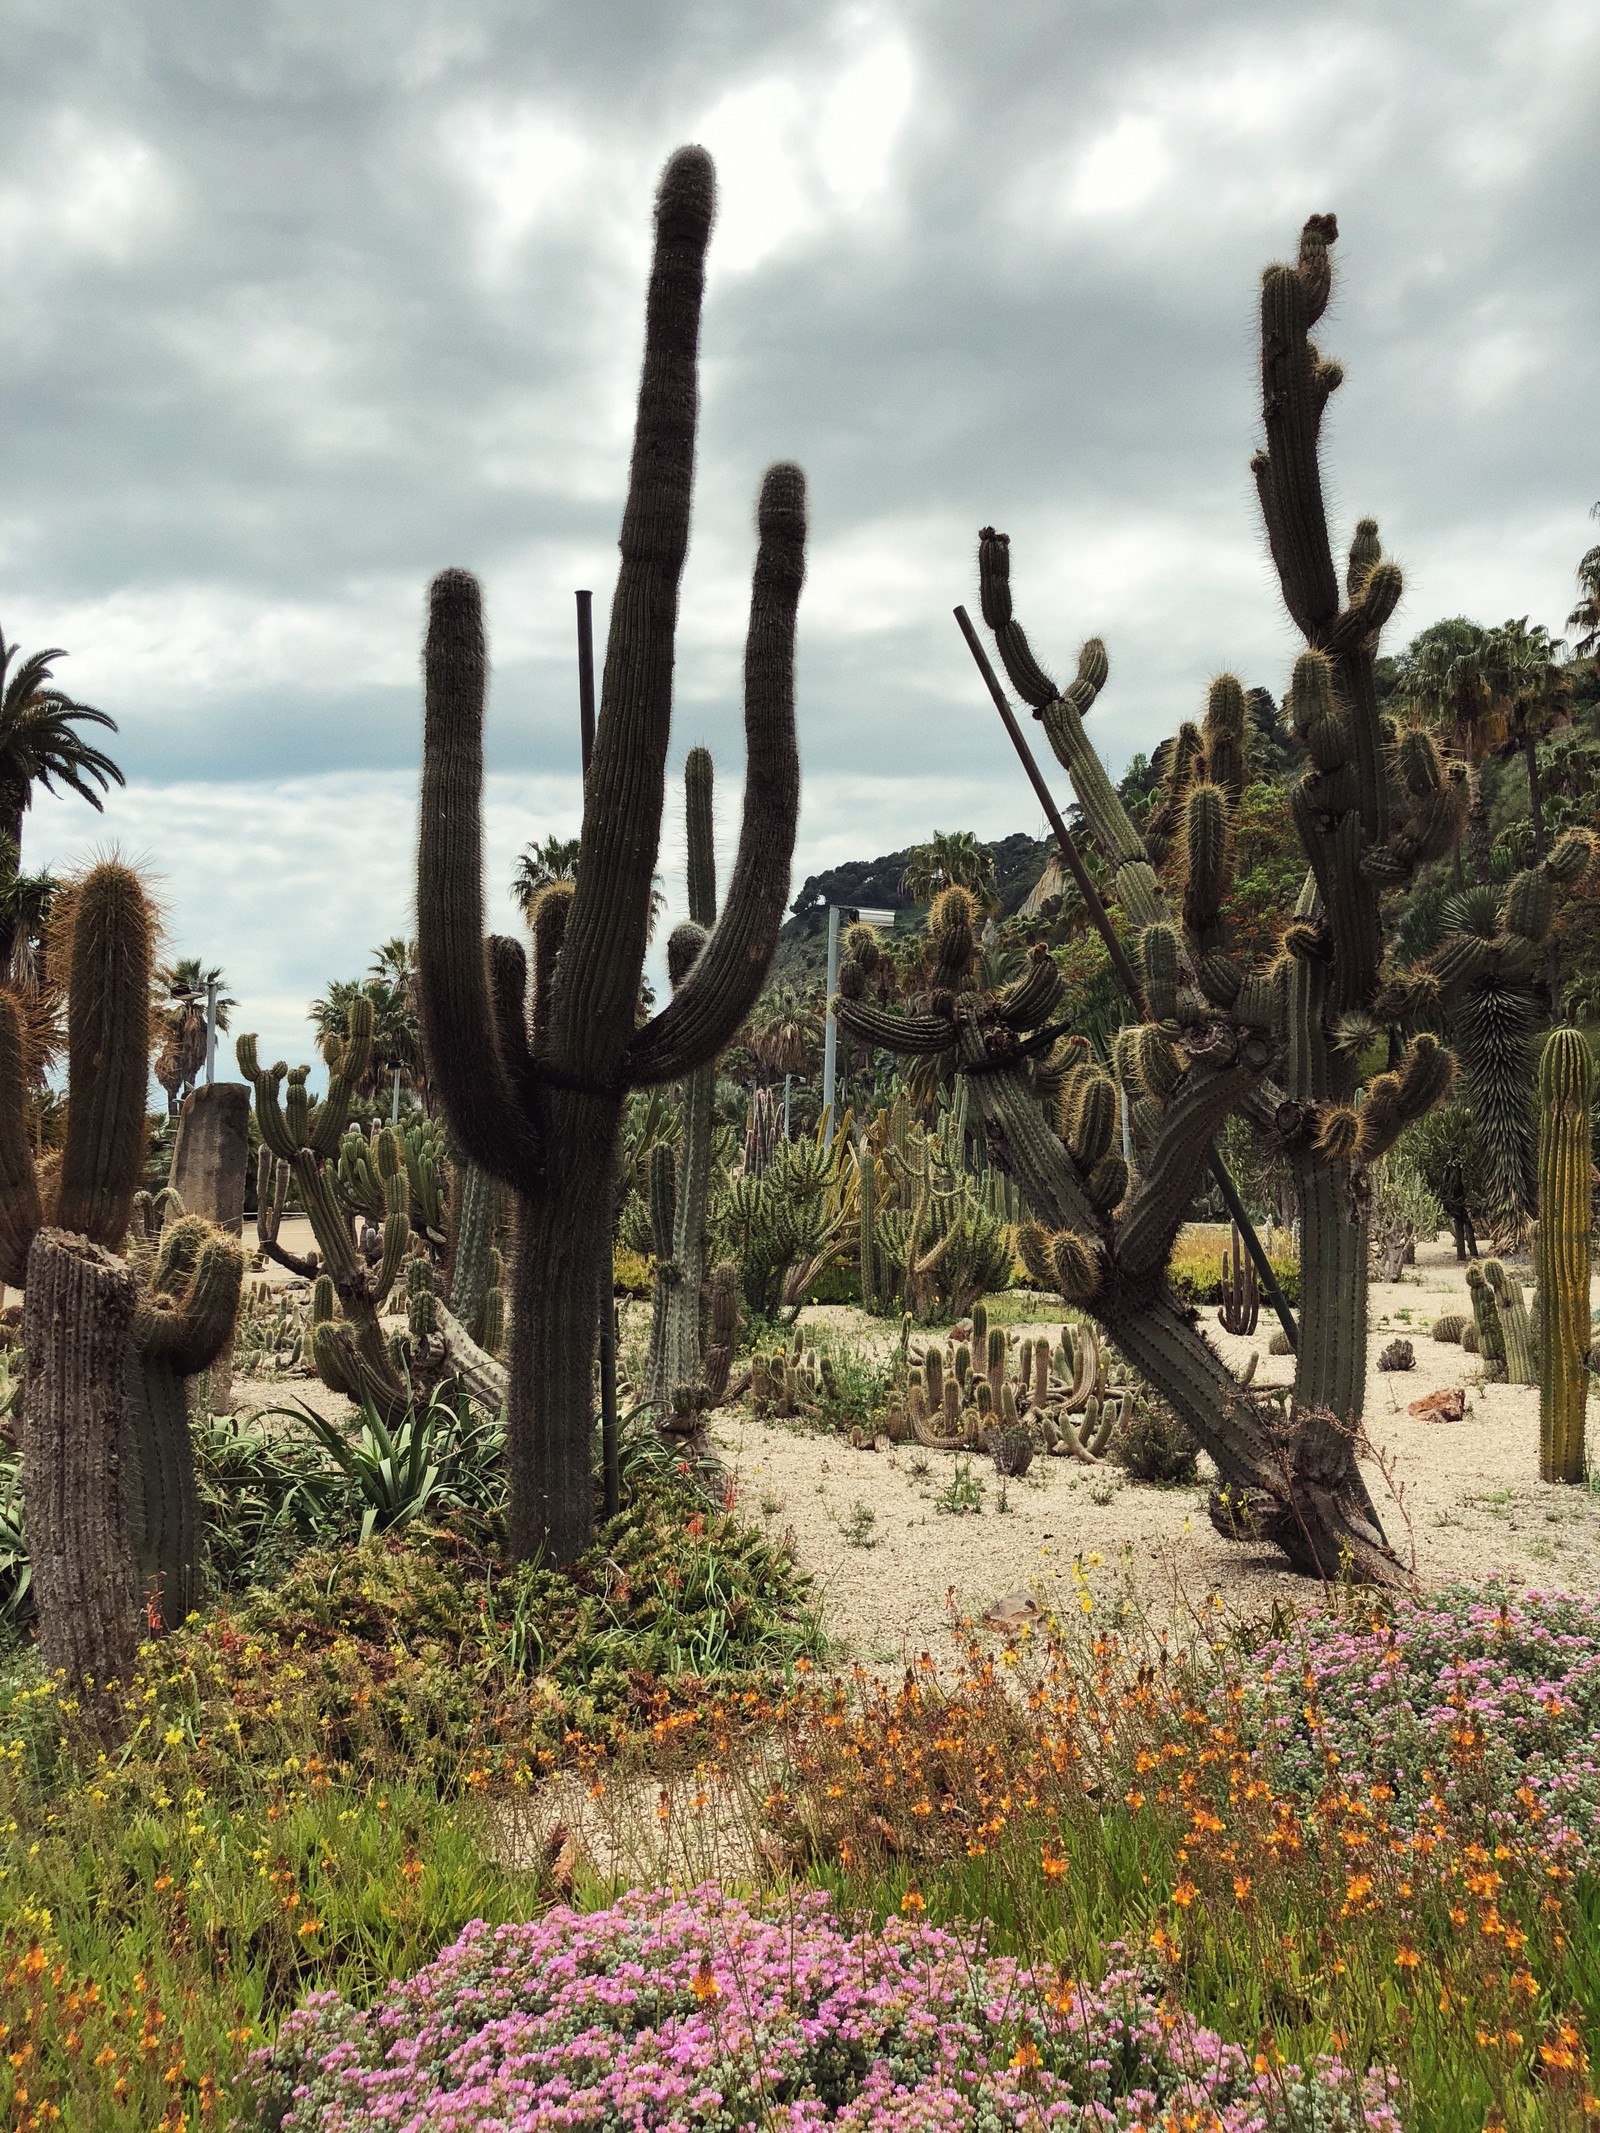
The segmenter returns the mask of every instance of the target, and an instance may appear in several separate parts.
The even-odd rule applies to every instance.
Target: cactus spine
[[[705,152],[684,148],[669,161],[660,186],[634,450],[576,878],[559,950],[548,959],[528,1017],[525,957],[514,942],[484,942],[481,842],[482,733],[487,664],[478,584],[465,571],[444,571],[431,587],[418,883],[420,1004],[431,1073],[457,1144],[512,1191],[517,1206],[507,1430],[511,1543],[515,1554],[571,1563],[585,1548],[593,1527],[592,1411],[599,1299],[614,1205],[612,1171],[626,1090],[681,1080],[717,1057],[756,1000],[784,913],[799,795],[793,717],[793,635],[804,562],[804,482],[796,467],[774,466],[763,481],[744,678],[748,766],[740,844],[721,918],[665,1008],[641,1028],[636,1013],[663,807],[678,592],[687,546],[696,421],[699,322],[715,185]]]
[[[1540,1472],[1544,1481],[1581,1483],[1585,1470],[1585,1412],[1590,1342],[1590,1230],[1591,1115],[1595,1068],[1586,1041],[1576,1029],[1558,1028],[1547,1038],[1540,1064],[1539,1218],[1537,1275],[1541,1402]]]

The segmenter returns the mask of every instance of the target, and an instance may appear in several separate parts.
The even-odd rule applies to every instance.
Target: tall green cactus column
[[[660,184],[633,457],[576,880],[559,942],[536,943],[537,984],[529,1003],[525,955],[515,942],[484,939],[481,836],[482,736],[487,664],[478,585],[465,571],[444,571],[431,587],[418,882],[420,1003],[433,1080],[461,1150],[512,1189],[517,1209],[507,1424],[511,1541],[515,1553],[571,1563],[586,1546],[593,1527],[592,1416],[598,1305],[611,1234],[615,1149],[627,1090],[684,1079],[710,1063],[730,1040],[759,994],[785,910],[800,787],[793,718],[793,635],[804,566],[805,490],[798,468],[775,465],[763,480],[743,684],[748,764],[739,848],[721,917],[664,1009],[641,1028],[635,1021],[665,792],[678,592],[688,539],[697,410],[698,334],[715,187],[709,156],[692,147],[671,157]]]
[[[47,1671],[62,1671],[75,1689],[127,1679],[139,1633],[139,1580],[128,1538],[124,1471],[128,1337],[137,1301],[136,1276],[116,1254],[126,1235],[144,1154],[153,919],[141,883],[129,869],[110,862],[91,870],[76,893],[68,967],[68,1120],[55,1206],[44,1206],[28,1133],[25,1061],[15,1004],[0,993],[0,1278],[25,1290],[23,1332],[29,1366],[21,1420],[22,1476],[41,1654]]]
[[[140,1296],[132,1325],[128,1359],[127,1496],[129,1531],[153,1626],[170,1629],[181,1625],[199,1606],[202,1596],[204,1524],[188,1418],[186,1380],[211,1367],[233,1337],[245,1265],[241,1244],[195,1215],[166,1226],[147,1290]]]
[[[712,1059],[684,1079],[680,1106],[681,1132],[676,1184],[672,1255],[677,1277],[668,1296],[663,1383],[653,1390],[659,1418],[669,1412],[678,1387],[702,1388],[701,1296],[706,1264],[716,1062]],[[688,975],[716,920],[712,760],[706,748],[695,747],[684,761],[689,922],[675,929],[668,945],[669,976],[675,987]]]
[[[1541,1478],[1551,1482],[1580,1483],[1585,1477],[1585,1413],[1589,1376],[1591,1251],[1591,1115],[1595,1070],[1587,1043],[1576,1029],[1558,1028],[1546,1040],[1540,1068],[1538,1279],[1541,1411]]]

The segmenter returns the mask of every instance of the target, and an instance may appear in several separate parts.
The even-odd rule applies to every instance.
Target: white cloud
[[[476,194],[482,217],[481,241],[486,268],[496,274],[504,270],[523,241],[539,225],[572,217],[587,203],[603,166],[596,146],[551,106],[520,102],[501,110],[481,100],[458,105],[441,124],[439,137],[445,158]]]
[[[692,130],[718,161],[719,215],[714,256],[716,268],[737,273],[755,268],[796,237],[814,235],[831,221],[861,218],[879,207],[890,187],[894,153],[913,102],[914,65],[910,47],[899,30],[882,30],[858,57],[838,70],[785,68],[726,91]]]
[[[31,278],[74,257],[126,265],[146,238],[162,225],[173,203],[173,183],[165,164],[148,141],[69,107],[12,140],[13,176],[0,187],[0,257],[13,264],[26,260]]]

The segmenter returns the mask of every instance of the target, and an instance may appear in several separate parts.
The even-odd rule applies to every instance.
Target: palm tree
[[[99,812],[102,794],[111,782],[125,783],[120,768],[77,729],[87,724],[117,731],[113,718],[51,686],[51,662],[67,655],[55,647],[26,657],[11,671],[20,652],[0,634],[0,880],[19,875],[23,821],[37,784],[52,793],[58,784],[78,793]],[[9,966],[18,920],[17,912],[0,906],[0,971]]]
[[[1396,663],[1395,693],[1411,712],[1439,733],[1449,749],[1473,766],[1466,833],[1476,879],[1481,885],[1491,878],[1490,828],[1476,767],[1504,745],[1507,731],[1506,710],[1492,679],[1491,631],[1465,617],[1444,619],[1420,633]]]
[[[535,906],[546,889],[575,881],[582,840],[551,837],[530,842],[517,861],[511,884],[511,895],[526,919],[531,917]],[[649,937],[653,939],[657,923],[666,901],[658,876],[652,888],[649,919]]]
[[[374,948],[366,979],[332,980],[325,994],[312,1002],[308,1013],[320,1041],[345,1035],[350,1004],[359,995],[372,1002],[374,1022],[371,1056],[359,1093],[369,1101],[390,1084],[397,1071],[409,1081],[419,1100],[428,1108],[428,1087],[416,1000],[416,943],[401,937],[394,937]]]
[[[928,842],[912,851],[901,876],[902,891],[916,903],[931,903],[946,887],[961,886],[972,892],[986,908],[992,909],[997,902],[992,852],[970,832],[935,832]]]
[[[1499,710],[1504,728],[1500,754],[1522,753],[1528,781],[1534,860],[1543,861],[1546,843],[1537,749],[1538,741],[1572,720],[1570,706],[1572,679],[1563,641],[1552,637],[1542,625],[1531,626],[1527,617],[1507,621],[1488,635],[1479,663],[1483,680]]]
[[[1582,597],[1567,619],[1566,628],[1582,632],[1574,645],[1574,656],[1579,657],[1600,656],[1600,544],[1585,552],[1577,567],[1576,577]],[[1592,508],[1591,517],[1600,518],[1600,502]]]
[[[813,1002],[792,985],[780,981],[761,995],[751,1016],[749,1027],[749,1047],[763,1069],[771,1074],[804,1075],[810,1070],[822,1041],[822,1022]]]
[[[169,1116],[176,1116],[184,1096],[192,1090],[205,1062],[209,989],[214,982],[218,988],[216,1028],[225,1033],[229,1026],[229,1011],[237,1002],[222,994],[223,974],[219,966],[203,968],[198,958],[190,957],[157,968],[154,974],[155,1021],[163,1039],[152,1070],[167,1096]]]
[[[552,838],[530,842],[518,858],[512,879],[511,894],[525,917],[530,915],[534,905],[545,889],[558,883],[569,883],[575,880],[580,847],[580,839]]]

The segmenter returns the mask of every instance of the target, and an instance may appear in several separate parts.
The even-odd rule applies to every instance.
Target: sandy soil
[[[1030,1588],[1044,1601],[1075,1605],[1074,1568],[1098,1590],[1129,1589],[1154,1618],[1178,1624],[1217,1594],[1229,1611],[1250,1615],[1313,1596],[1315,1588],[1288,1573],[1275,1553],[1225,1541],[1208,1522],[1205,1487],[1168,1489],[1128,1482],[1117,1470],[1040,1457],[1024,1481],[1002,1485],[989,1460],[975,1456],[966,1465],[984,1487],[980,1513],[955,1515],[937,1508],[961,1457],[905,1446],[858,1453],[843,1442],[728,1411],[717,1418],[717,1440],[735,1476],[743,1513],[774,1531],[792,1533],[800,1558],[817,1576],[827,1626],[852,1657],[878,1670],[950,1649],[950,1602],[974,1616],[1005,1593]],[[1401,1284],[1373,1283],[1367,1400],[1368,1480],[1391,1538],[1424,1586],[1462,1578],[1503,1578],[1516,1585],[1589,1591],[1600,1575],[1600,1494],[1538,1482],[1538,1389],[1479,1383],[1478,1359],[1427,1334],[1435,1315],[1466,1305],[1465,1279],[1447,1239],[1422,1248]],[[1259,1349],[1258,1383],[1288,1384],[1293,1359],[1268,1355],[1269,1315],[1250,1340],[1224,1334],[1208,1310],[1202,1314],[1219,1349],[1237,1366]],[[1407,1405],[1427,1393],[1454,1385],[1467,1389],[1467,1415],[1455,1424],[1412,1418]],[[1397,1333],[1413,1338],[1417,1367],[1405,1374],[1376,1370],[1378,1350]],[[838,1330],[851,1315],[826,1313]]]

